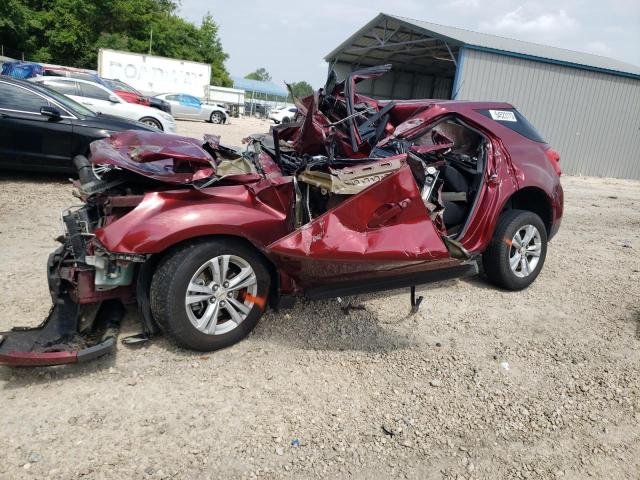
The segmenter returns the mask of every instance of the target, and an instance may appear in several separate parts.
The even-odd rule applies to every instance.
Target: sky
[[[326,80],[327,67],[323,57],[381,12],[507,37],[615,58],[636,65],[640,65],[640,0],[543,0],[519,2],[507,0],[454,0],[430,1],[408,0],[297,0],[182,0],[178,14],[197,24],[208,11],[219,25],[223,48],[229,55],[226,65],[231,75],[243,76],[259,67],[265,67],[277,84],[306,80],[316,89]]]

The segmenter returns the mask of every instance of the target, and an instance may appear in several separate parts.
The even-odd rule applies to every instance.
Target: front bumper
[[[101,291],[96,288],[96,275],[101,272],[87,264],[87,246],[83,232],[91,222],[91,215],[83,208],[63,216],[66,232],[65,243],[48,257],[47,277],[53,305],[46,319],[38,326],[33,328],[17,327],[8,332],[0,332],[0,365],[19,366],[49,366],[89,361],[112,351],[116,345],[116,337],[124,310],[122,301],[131,301],[131,288],[123,286]]]
[[[96,315],[92,322],[93,328],[85,332],[80,331],[86,315],[91,315],[93,309],[87,309],[74,302],[68,295],[63,295],[58,298],[45,321],[37,327],[33,328],[16,327],[9,332],[0,333],[0,364],[12,366],[49,366],[90,361],[111,352],[115,348],[117,331],[124,312],[122,304],[114,300],[105,302],[93,307]]]

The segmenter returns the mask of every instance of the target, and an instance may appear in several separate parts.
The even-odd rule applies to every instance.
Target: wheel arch
[[[187,238],[170,245],[166,249],[151,256],[148,262],[152,262],[151,271],[152,277],[163,258],[171,254],[185,246],[197,243],[202,243],[217,239],[222,239],[231,240],[249,248],[257,254],[267,269],[271,279],[271,285],[269,295],[270,301],[276,298],[279,293],[280,280],[277,267],[275,265],[264,252],[263,250],[246,238],[239,235],[227,234],[209,234],[205,235]]]
[[[223,123],[225,122],[227,117],[225,113],[219,110],[212,110],[209,115],[209,122],[213,122],[213,116],[215,115],[219,115],[221,118],[221,122]]]
[[[542,220],[546,228],[547,236],[551,233],[553,221],[553,210],[552,201],[543,189],[533,186],[528,186],[514,192],[507,200],[500,213],[514,209],[530,211],[537,214]]]
[[[150,115],[145,115],[138,120],[138,121],[144,124],[144,120],[147,119],[151,120],[156,123],[160,131],[164,131],[164,126],[162,122],[158,119]]]

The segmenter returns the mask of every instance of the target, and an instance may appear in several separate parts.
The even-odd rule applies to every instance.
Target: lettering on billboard
[[[118,78],[124,81],[146,81],[152,84],[172,83],[174,84],[195,85],[199,86],[208,83],[202,74],[188,71],[183,71],[176,69],[166,69],[155,67],[151,67],[151,75],[149,75],[149,69],[143,65],[139,66],[129,63],[124,65],[120,62],[115,61],[111,61],[108,68],[114,78]]]
[[[204,87],[208,85],[210,68],[208,65],[143,55],[137,55],[123,52],[103,51],[100,68],[100,72],[102,76],[121,80],[145,92],[163,93],[168,92],[188,93],[199,97],[203,95]]]

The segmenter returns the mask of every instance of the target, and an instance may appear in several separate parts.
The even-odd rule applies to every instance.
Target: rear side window
[[[80,86],[83,96],[96,99],[101,100],[109,101],[110,95],[108,92],[96,86],[90,84],[86,84],[82,83]]]
[[[546,142],[532,125],[520,112],[515,109],[482,109],[476,111],[502,125],[533,141],[541,143],[546,143]]]
[[[42,106],[48,106],[49,102],[40,96],[24,88],[9,84],[0,82],[0,109],[12,110],[22,112],[39,113]]]
[[[76,72],[70,72],[69,76],[72,78],[84,80],[89,81],[95,81],[95,77],[93,75],[84,73]]]
[[[76,88],[76,82],[62,81],[48,80],[43,83],[45,86],[65,95],[77,95]]]

